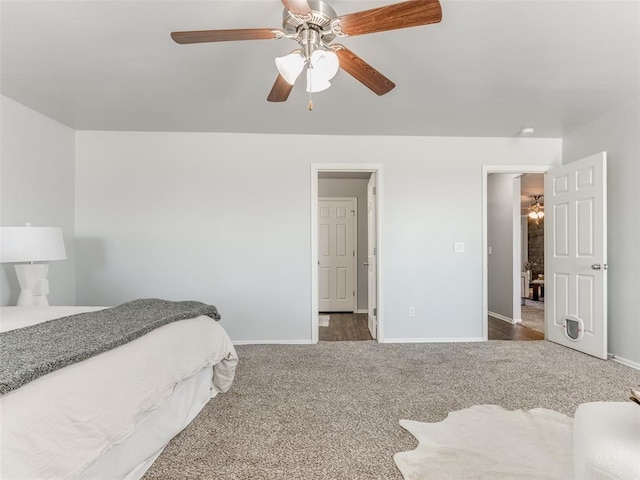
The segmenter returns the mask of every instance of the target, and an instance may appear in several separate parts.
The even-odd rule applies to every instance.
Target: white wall
[[[341,153],[346,162],[379,163],[384,165],[383,246],[386,340],[482,338],[482,230],[481,210],[482,164],[554,165],[560,163],[561,139],[446,138],[166,133],[102,132],[77,132],[76,170],[77,296],[81,304],[114,304],[136,297],[192,298],[217,304],[223,316],[223,324],[235,341],[311,341],[310,164],[337,161],[326,155],[327,148]],[[465,241],[466,253],[453,254],[453,242]],[[416,318],[408,318],[408,305],[416,306]],[[301,152],[284,156],[283,152]]]
[[[2,96],[0,100],[1,115],[0,136],[0,226],[20,226],[28,222],[35,226],[47,226],[62,227],[68,260],[51,262],[48,276],[50,285],[49,301],[51,305],[75,305],[75,251],[73,238],[74,234],[74,169],[75,131],[6,97]],[[0,272],[0,305],[15,305],[20,291],[13,264],[2,264]]]
[[[640,98],[632,103],[565,137],[563,147],[563,163],[568,163],[601,151],[607,151],[608,203],[608,323],[609,352],[640,366],[640,316],[637,298],[640,263],[640,252],[638,248],[640,233]]]
[[[515,266],[520,264],[520,180],[519,175],[498,173],[487,176],[487,244],[493,251],[488,257],[488,306],[489,314],[497,318],[515,323],[521,321],[519,296],[520,296],[519,280],[520,270],[514,271]]]
[[[361,310],[367,310],[368,306],[368,277],[367,268],[364,264],[367,260],[367,236],[368,232],[367,227],[367,193],[368,179],[349,179],[327,178],[320,178],[318,182],[318,197],[356,197],[358,209],[357,216],[357,259],[356,263],[357,277],[357,308]]]

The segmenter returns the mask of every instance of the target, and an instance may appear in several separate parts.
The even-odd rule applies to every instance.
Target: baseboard
[[[363,313],[368,313],[368,309],[358,309],[357,308],[356,313],[360,314]]]
[[[246,340],[232,341],[233,346],[242,345],[263,345],[272,344],[285,345],[290,344],[294,345],[307,344],[314,344],[310,339],[294,339],[292,340]]]
[[[511,324],[515,324],[518,323],[518,322],[510,318],[503,315],[499,314],[490,311],[489,310],[488,315],[494,318],[507,322]]]
[[[378,343],[449,343],[472,342],[481,342],[485,340],[480,337],[465,337],[463,338],[386,338]]]
[[[616,355],[608,353],[608,358],[613,361],[638,370],[640,370],[640,363],[625,359]]]

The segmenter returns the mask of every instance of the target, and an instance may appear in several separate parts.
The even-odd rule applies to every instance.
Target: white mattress
[[[205,367],[214,365],[211,396],[229,389],[233,378],[237,357],[230,339],[219,323],[206,316],[171,323],[125,345],[43,376],[18,389],[0,397],[0,417],[2,433],[0,437],[0,479],[73,478],[88,468],[111,449],[131,437],[138,423],[152,411],[161,407],[172,395],[177,384],[192,377]],[[67,307],[1,307],[0,312],[0,330],[9,330],[24,325],[97,308]]]

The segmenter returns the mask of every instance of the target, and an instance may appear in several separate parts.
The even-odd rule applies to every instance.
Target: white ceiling
[[[306,111],[308,98],[302,85],[296,85],[287,103],[273,104],[265,100],[276,76],[274,58],[297,47],[288,39],[184,45],[176,45],[168,33],[178,30],[281,27],[282,5],[278,0],[242,1],[1,1],[1,93],[76,129],[386,135],[513,136],[524,126],[535,126],[535,137],[559,137],[640,96],[640,1],[442,0],[443,21],[439,24],[348,38],[341,42],[398,84],[392,92],[380,98],[342,71],[329,90],[314,95],[314,112]],[[394,1],[335,1],[331,3],[339,15],[386,4]]]

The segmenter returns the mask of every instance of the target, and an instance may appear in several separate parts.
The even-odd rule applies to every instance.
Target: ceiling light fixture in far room
[[[533,195],[532,197],[535,202],[529,205],[529,212],[528,216],[535,220],[536,225],[539,225],[540,220],[544,217],[543,205],[541,205],[539,200],[542,195]]]
[[[519,131],[519,135],[522,136],[530,136],[534,134],[534,128],[532,127],[524,127]]]
[[[49,293],[49,286],[47,276],[49,266],[46,262],[66,259],[66,253],[61,229],[52,227],[33,227],[28,223],[22,227],[0,227],[0,263],[15,263],[15,269],[21,289],[17,303],[18,306],[48,306],[47,294]]]

